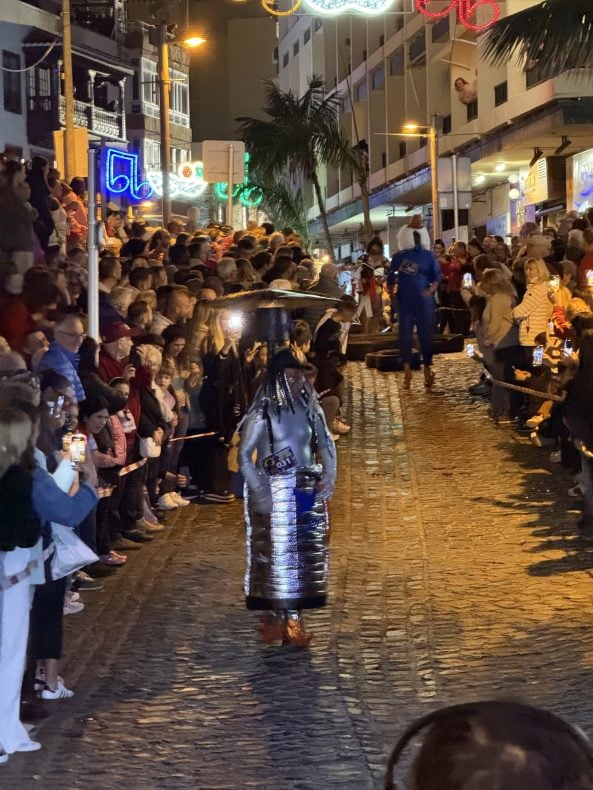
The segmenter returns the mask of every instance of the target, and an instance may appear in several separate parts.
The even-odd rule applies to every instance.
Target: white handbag
[[[160,457],[162,448],[161,445],[157,444],[152,437],[148,437],[144,438],[140,438],[140,446],[139,444],[140,455],[144,458],[155,458]]]
[[[99,557],[81,540],[75,534],[71,528],[51,522],[53,544],[55,549],[50,561],[51,573],[53,581],[69,575],[83,567],[98,561]]]

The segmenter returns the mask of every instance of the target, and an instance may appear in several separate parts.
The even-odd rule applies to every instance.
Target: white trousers
[[[0,591],[0,748],[8,754],[13,753],[21,745],[31,740],[20,719],[20,703],[21,687],[25,668],[31,597],[31,587],[26,579],[4,591]]]

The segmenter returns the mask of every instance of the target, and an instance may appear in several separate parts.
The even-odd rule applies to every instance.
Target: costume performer
[[[409,390],[411,383],[411,371],[413,331],[416,326],[423,361],[425,386],[430,389],[434,382],[434,374],[432,370],[433,346],[432,337],[435,319],[435,302],[434,295],[441,277],[440,267],[434,255],[428,250],[423,248],[421,236],[418,231],[413,231],[414,247],[410,249],[404,249],[393,256],[387,279],[390,288],[397,285],[397,293],[399,316],[399,340],[401,357],[404,364],[404,387]]]
[[[327,502],[333,493],[336,474],[336,452],[314,389],[305,376],[311,368],[297,359],[288,347],[271,356],[267,376],[242,424],[239,463],[245,482],[244,508],[247,531],[247,564],[245,587],[247,609],[265,610],[261,626],[262,637],[267,644],[288,643],[304,647],[309,644],[312,636],[305,631],[300,614],[302,609],[323,607],[326,603],[328,570],[328,531]]]

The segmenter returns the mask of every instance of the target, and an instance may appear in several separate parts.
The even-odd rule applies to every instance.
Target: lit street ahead
[[[53,713],[39,728],[42,752],[16,756],[2,769],[2,788],[57,790],[196,789],[322,790],[380,788],[386,756],[405,724],[420,713],[446,703],[499,696],[518,698],[549,708],[592,731],[590,692],[593,651],[591,624],[593,545],[575,538],[576,515],[566,513],[568,476],[551,472],[547,452],[488,421],[484,402],[473,403],[466,392],[478,368],[460,355],[437,358],[435,392],[425,393],[418,373],[408,394],[401,389],[401,376],[368,370],[360,363],[349,364],[350,435],[340,439],[338,487],[332,506],[331,603],[305,618],[315,636],[310,651],[261,646],[256,633],[257,616],[243,609],[244,534],[241,506],[192,506],[168,518],[168,532],[134,555],[102,591],[85,594],[85,612],[68,618],[64,673],[77,695],[70,701],[47,703]]]

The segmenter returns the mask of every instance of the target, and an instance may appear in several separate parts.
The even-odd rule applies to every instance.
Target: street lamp
[[[163,225],[166,229],[169,222],[171,213],[170,178],[171,166],[171,133],[170,110],[170,93],[171,81],[169,67],[169,27],[166,19],[161,19],[158,24],[158,60],[160,111],[160,154],[162,174],[162,205]],[[205,43],[205,39],[198,35],[189,34],[181,42],[192,49]]]
[[[420,125],[413,122],[406,122],[402,127],[402,132],[387,133],[386,136],[410,137],[415,138],[428,138],[429,142],[429,163],[431,174],[431,196],[433,219],[433,235],[435,239],[440,237],[440,222],[438,198],[438,163],[437,140],[437,131],[436,127],[433,123],[429,125]]]

